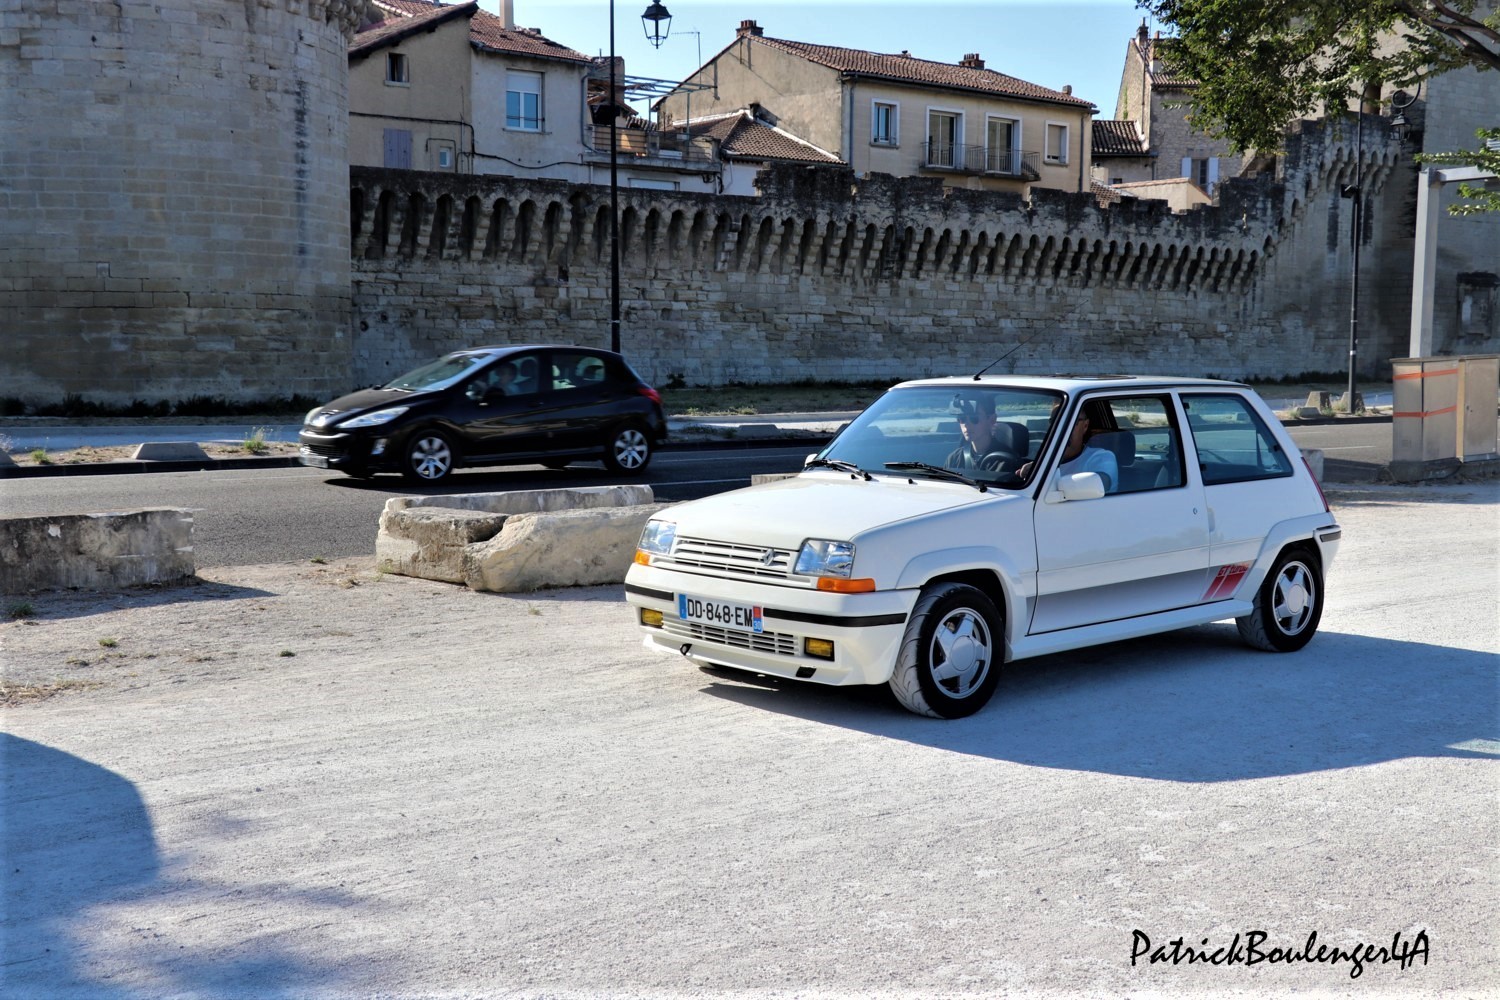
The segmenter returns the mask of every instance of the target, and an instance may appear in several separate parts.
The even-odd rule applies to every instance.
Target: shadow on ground
[[[1277,655],[1244,649],[1233,625],[1210,625],[1160,636],[1009,664],[991,704],[972,718],[941,722],[907,714],[875,689],[839,689],[791,682],[749,685],[726,680],[710,684],[705,693],[757,708],[954,752],[1038,766],[1185,782],[1218,782],[1299,774],[1418,757],[1483,758],[1493,753],[1497,734],[1495,660],[1489,653],[1323,632],[1303,652]]]
[[[77,591],[57,590],[41,592],[25,600],[31,606],[31,620],[61,620],[85,618],[121,610],[210,601],[230,601],[274,597],[280,595],[256,588],[234,586],[194,578],[174,583],[149,585],[109,591]]]
[[[88,934],[91,919],[101,908],[164,896],[200,894],[220,901],[232,895],[239,906],[281,895],[274,887],[203,885],[166,878],[147,805],[134,784],[120,774],[44,744],[0,733],[0,855],[4,860],[4,922],[0,926],[4,994],[9,997],[132,1000],[156,992],[144,984],[167,987],[171,995],[289,998],[341,990],[338,969],[311,965],[260,939],[242,953],[194,952],[175,941],[170,928],[137,928],[104,941]],[[318,898],[310,902],[336,907],[349,903],[343,898]],[[123,971],[129,972],[130,984],[109,981]]]

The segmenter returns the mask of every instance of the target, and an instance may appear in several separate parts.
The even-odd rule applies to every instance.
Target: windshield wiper
[[[822,458],[815,458],[805,464],[803,468],[826,467],[845,472],[855,476],[860,476],[866,481],[871,481],[872,477],[867,471],[852,463],[846,461]]]
[[[898,470],[918,470],[938,477],[960,482],[975,487],[981,492],[988,492],[987,486],[969,477],[956,472],[950,469],[921,462],[905,461],[901,462],[884,462],[884,468]]]

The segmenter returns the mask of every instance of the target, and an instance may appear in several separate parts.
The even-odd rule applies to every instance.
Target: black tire
[[[410,480],[423,483],[437,483],[447,478],[454,466],[454,456],[452,444],[446,435],[436,430],[419,430],[412,435],[406,444],[403,474]]]
[[[1315,553],[1303,548],[1294,548],[1285,551],[1279,556],[1256,595],[1252,614],[1235,619],[1242,640],[1254,648],[1274,652],[1291,652],[1303,648],[1312,638],[1320,622],[1324,599],[1321,565]]]
[[[604,455],[604,461],[607,468],[616,473],[631,473],[643,471],[649,463],[653,453],[653,447],[650,437],[643,428],[635,424],[630,424],[619,428],[610,436]]]
[[[910,617],[889,687],[900,703],[914,713],[935,718],[954,719],[974,714],[990,700],[998,683],[1004,652],[1003,616],[985,593],[967,584],[947,582],[924,588]]]

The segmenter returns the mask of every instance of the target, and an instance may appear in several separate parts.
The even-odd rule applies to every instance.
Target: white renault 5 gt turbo
[[[1004,662],[1233,618],[1244,641],[1259,649],[1288,652],[1303,648],[1317,629],[1324,601],[1324,574],[1338,547],[1341,531],[1298,449],[1261,399],[1245,385],[1214,380],[1152,377],[978,376],[907,381],[886,392],[791,478],[673,506],[645,526],[625,585],[647,645],[681,655],[693,662],[833,685],[884,684],[913,712],[946,719],[970,715],[989,701]]]

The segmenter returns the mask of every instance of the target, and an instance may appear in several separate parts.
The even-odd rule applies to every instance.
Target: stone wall
[[[1004,355],[996,371],[1149,371],[1262,377],[1345,370],[1349,321],[1349,211],[1338,192],[1354,173],[1353,137],[1308,124],[1290,141],[1283,182],[1229,180],[1218,205],[1175,216],[1153,202],[1126,202],[1104,210],[1089,197],[1034,189],[1030,204],[1010,195],[943,189],[939,182],[790,168],[766,175],[760,198],[712,197],[652,191],[621,191],[623,347],[643,374],[660,384],[676,374],[692,384],[811,379],[878,379],[972,371]],[[383,380],[443,350],[480,344],[546,341],[608,344],[608,191],[565,183],[359,170],[353,174],[355,384]],[[1405,347],[1407,313],[1393,313],[1382,281],[1361,295],[1361,369],[1374,372]],[[1372,211],[1363,234],[1363,269],[1376,276],[1401,270],[1400,254],[1385,247],[1400,224]],[[1372,202],[1379,204],[1400,153],[1382,132],[1363,142],[1362,176]]]
[[[29,0],[0,7],[0,206],[0,396],[53,402],[72,392],[105,402],[215,395],[239,397],[300,392],[319,396],[345,381],[351,355],[347,336],[349,307],[346,48],[361,0],[118,0],[112,3]]]

